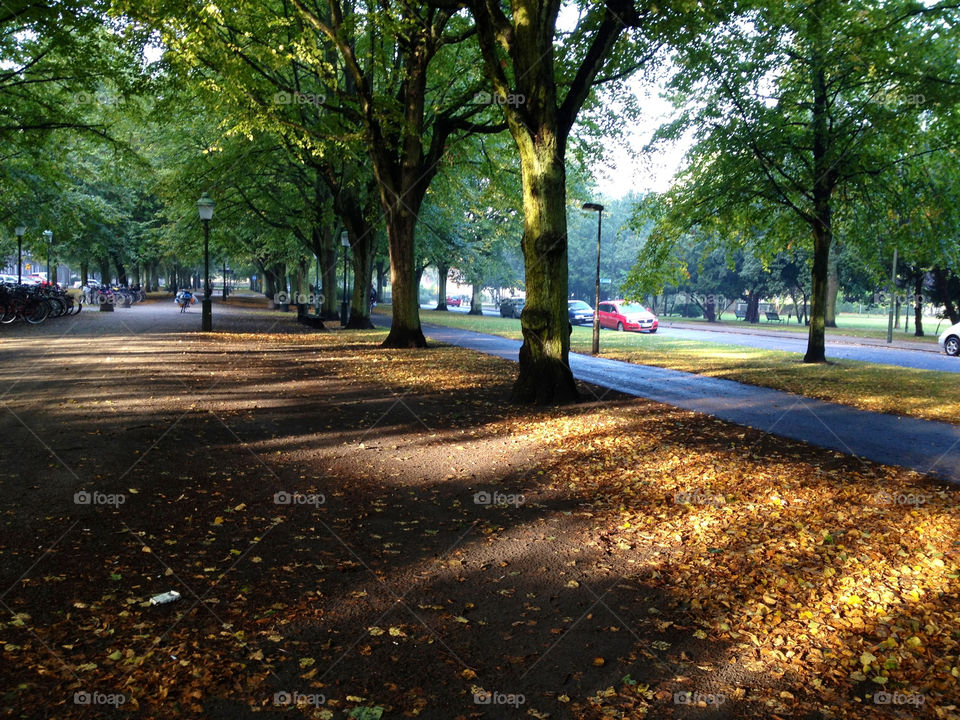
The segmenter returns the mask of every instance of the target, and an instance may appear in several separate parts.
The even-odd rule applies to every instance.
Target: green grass
[[[943,421],[960,424],[960,385],[955,374],[844,360],[835,360],[823,365],[803,364],[799,354],[748,347],[672,338],[657,334],[618,333],[604,329],[601,333],[601,355],[608,358],[684,371],[782,390],[873,411]],[[499,335],[518,340],[522,338],[519,320],[421,310],[422,322]],[[571,350],[589,354],[591,347],[592,327],[574,327],[571,337]]]
[[[837,318],[838,328],[826,328],[827,337],[840,336],[861,338],[886,339],[888,319],[885,315],[865,315],[853,313],[840,313]],[[909,332],[904,333],[902,327],[893,331],[893,339],[914,342],[936,343],[938,323],[940,332],[949,325],[948,321],[925,317],[923,321],[924,337],[914,336],[913,316],[911,314]],[[804,334],[808,332],[808,327],[797,324],[795,320],[791,323],[768,323],[762,316],[759,324],[751,325],[735,320],[731,313],[724,313],[722,321],[709,325],[735,328],[744,326],[766,330]],[[682,318],[678,316],[661,316],[661,323],[675,322],[708,324],[704,318]]]

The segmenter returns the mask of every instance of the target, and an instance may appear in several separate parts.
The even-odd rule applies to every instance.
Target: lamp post
[[[602,214],[604,209],[603,205],[595,203],[584,203],[582,207],[584,210],[598,211],[597,253],[596,273],[595,284],[595,298],[592,341],[592,355],[599,355],[599,311],[598,309],[600,297],[600,263],[601,241]]]
[[[18,252],[17,256],[18,260],[17,264],[18,266],[18,284],[22,284],[22,238],[25,233],[26,227],[22,225],[20,225],[15,228],[15,233],[17,237],[18,248]]]
[[[341,307],[341,326],[347,327],[349,308],[349,302],[347,298],[347,276],[348,250],[350,246],[349,237],[346,230],[341,235],[341,244],[344,249],[344,263],[343,286],[343,291]]]
[[[222,298],[224,302],[226,301],[228,296],[227,285],[227,277],[226,260],[224,255],[222,262],[222,273],[223,283],[222,294]]]
[[[50,255],[53,236],[53,232],[50,230],[46,230],[42,233],[47,243],[46,272],[46,277],[47,283],[50,283]]]
[[[213,218],[214,202],[205,191],[197,203],[199,216],[204,225],[204,274],[205,280],[204,295],[202,303],[202,331],[212,331],[211,306],[211,293],[209,269],[209,221]]]

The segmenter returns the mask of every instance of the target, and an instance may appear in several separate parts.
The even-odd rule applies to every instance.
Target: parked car
[[[17,276],[15,275],[4,274],[0,274],[0,283],[5,284],[17,284]]]
[[[939,336],[938,341],[939,345],[943,348],[946,354],[950,356],[957,356],[960,352],[960,322],[949,327]]]
[[[598,308],[599,323],[602,328],[614,329],[620,331],[634,331],[656,333],[659,323],[657,316],[639,303],[631,303],[624,300],[613,300],[599,303]]]
[[[568,302],[568,318],[570,323],[575,325],[582,324],[592,324],[593,321],[594,311],[592,307],[584,301],[576,300],[572,300]]]
[[[501,300],[499,308],[501,317],[510,317],[519,319],[525,306],[525,298],[508,298]]]
[[[461,303],[461,299],[458,297],[453,297],[447,296],[444,303],[448,306],[456,307],[460,307]]]

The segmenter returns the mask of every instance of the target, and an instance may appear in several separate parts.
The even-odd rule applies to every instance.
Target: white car
[[[946,354],[950,356],[957,356],[960,352],[960,322],[948,328],[939,336],[938,341],[939,345],[943,348]]]

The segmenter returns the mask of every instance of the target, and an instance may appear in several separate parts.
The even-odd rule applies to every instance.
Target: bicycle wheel
[[[66,312],[66,304],[58,297],[57,296],[46,298],[46,302],[49,306],[49,317],[60,317]]]
[[[0,307],[0,323],[5,324],[12,324],[18,317],[17,304],[12,302]]]
[[[26,304],[23,311],[22,316],[24,320],[31,324],[38,324],[46,320],[50,312],[50,307],[49,303],[42,299],[31,299]]]

